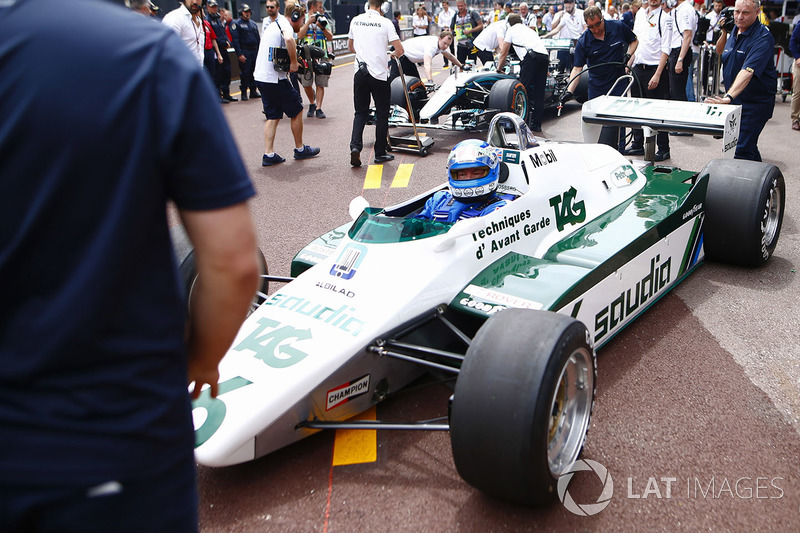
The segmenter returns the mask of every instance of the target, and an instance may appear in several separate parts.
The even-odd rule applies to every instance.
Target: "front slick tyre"
[[[510,309],[491,316],[478,332],[468,350],[456,383],[450,414],[451,443],[455,465],[463,479],[482,492],[504,501],[531,506],[545,505],[554,499],[559,475],[577,459],[583,447],[590,420],[595,390],[595,357],[588,331],[582,323],[569,317],[546,311]]]

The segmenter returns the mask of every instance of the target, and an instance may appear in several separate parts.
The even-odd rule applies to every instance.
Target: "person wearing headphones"
[[[496,192],[499,181],[500,164],[496,152],[487,142],[475,139],[461,141],[451,152],[447,160],[448,190],[437,191],[426,203],[422,211],[413,218],[434,220],[453,223],[459,220],[483,216],[503,207],[515,197],[511,195],[500,194]]]
[[[282,163],[286,160],[274,151],[274,140],[278,124],[284,114],[291,119],[291,128],[295,144],[294,159],[308,159],[320,154],[320,148],[303,144],[303,104],[299,93],[291,84],[287,76],[287,72],[277,69],[273,57],[288,53],[289,61],[289,72],[297,72],[299,68],[297,46],[294,35],[304,23],[305,7],[288,1],[285,10],[285,16],[289,23],[277,18],[263,33],[255,64],[254,78],[261,93],[261,98],[266,119],[265,128],[265,152],[262,158],[262,166],[269,166]]]

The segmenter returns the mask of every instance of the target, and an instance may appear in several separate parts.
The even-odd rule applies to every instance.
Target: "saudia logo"
[[[650,268],[649,273],[632,287],[622,291],[619,296],[601,310],[595,317],[595,342],[600,340],[617,326],[621,324],[628,318],[642,305],[660,293],[662,289],[669,284],[671,277],[671,258],[660,264],[660,255],[656,255],[650,262]]]
[[[586,211],[584,201],[574,202],[578,191],[572,187],[560,196],[551,197],[548,203],[553,207],[558,231],[562,231],[567,224],[577,224],[583,222],[586,218]]]
[[[309,317],[339,329],[354,336],[359,334],[365,323],[361,320],[351,315],[356,309],[345,304],[335,309],[297,296],[291,296],[281,293],[276,293],[262,305],[289,310]]]

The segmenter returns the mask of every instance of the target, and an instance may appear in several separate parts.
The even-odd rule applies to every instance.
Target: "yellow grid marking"
[[[365,179],[364,185],[363,189],[380,189],[381,185],[383,165],[369,165]]]
[[[409,181],[413,168],[414,164],[400,164],[396,172],[390,188],[403,188],[408,186]]]
[[[376,462],[377,458],[377,430],[353,430],[341,429],[336,431],[334,445],[333,462],[333,466]],[[351,420],[376,420],[376,408],[374,405],[372,408],[350,419]]]

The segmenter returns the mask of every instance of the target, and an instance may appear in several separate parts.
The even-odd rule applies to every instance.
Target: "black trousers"
[[[657,65],[650,65],[638,64],[633,67],[633,72],[637,80],[632,87],[632,95],[635,97],[643,97],[647,98],[668,100],[670,97],[669,76],[666,72],[662,72],[658,86],[653,90],[649,90],[647,86],[649,81],[657,70]],[[658,132],[656,139],[657,147],[658,151],[669,151],[669,137],[668,132]],[[633,129],[633,135],[632,148],[642,148],[644,143],[644,132],[640,129]],[[639,92],[640,84],[642,94]]]
[[[421,78],[417,65],[410,60],[404,55],[399,58],[399,60],[402,66],[403,72],[405,78],[414,77]],[[394,59],[391,59],[389,63],[390,73],[389,82],[395,78],[400,76],[400,71]]]
[[[449,48],[451,54],[455,56],[455,40],[453,40],[450,45]],[[448,66],[448,59],[446,58],[444,58],[444,65],[445,67]]]
[[[240,84],[242,91],[246,88],[254,90],[257,88],[253,77],[256,58],[258,50],[242,50],[242,53],[245,57],[245,62],[240,64],[241,73],[240,76]]]
[[[670,99],[677,101],[687,101],[686,91],[686,87],[690,68],[693,57],[693,53],[690,47],[682,61],[682,71],[679,75],[675,71],[675,66],[680,53],[680,47],[676,47],[671,50],[668,61],[669,73]]]
[[[353,99],[355,112],[354,117],[350,145],[351,150],[356,149],[360,151],[363,149],[363,131],[369,117],[370,98],[375,101],[376,115],[375,142],[374,149],[375,158],[386,154],[390,103],[390,82],[379,80],[359,70],[354,74],[353,83]]]
[[[204,50],[204,68],[209,75],[213,84],[216,80],[216,71],[218,66],[215,53],[213,49]]]
[[[494,61],[494,54],[492,50],[479,50],[477,54],[477,58],[484,64],[489,62]]]
[[[222,95],[226,96],[230,94],[231,70],[231,65],[230,56],[227,50],[227,48],[220,44],[220,51],[224,60],[221,64],[217,64],[215,74],[215,84],[219,89]]]
[[[525,85],[528,96],[530,110],[531,108],[529,125],[533,127],[536,126],[540,127],[544,110],[544,98],[549,62],[549,57],[544,54],[529,51],[522,60],[519,79]]]
[[[463,41],[459,43],[456,47],[456,57],[463,65],[467,59],[475,60],[478,56],[478,51],[471,39],[468,41],[468,45]]]

